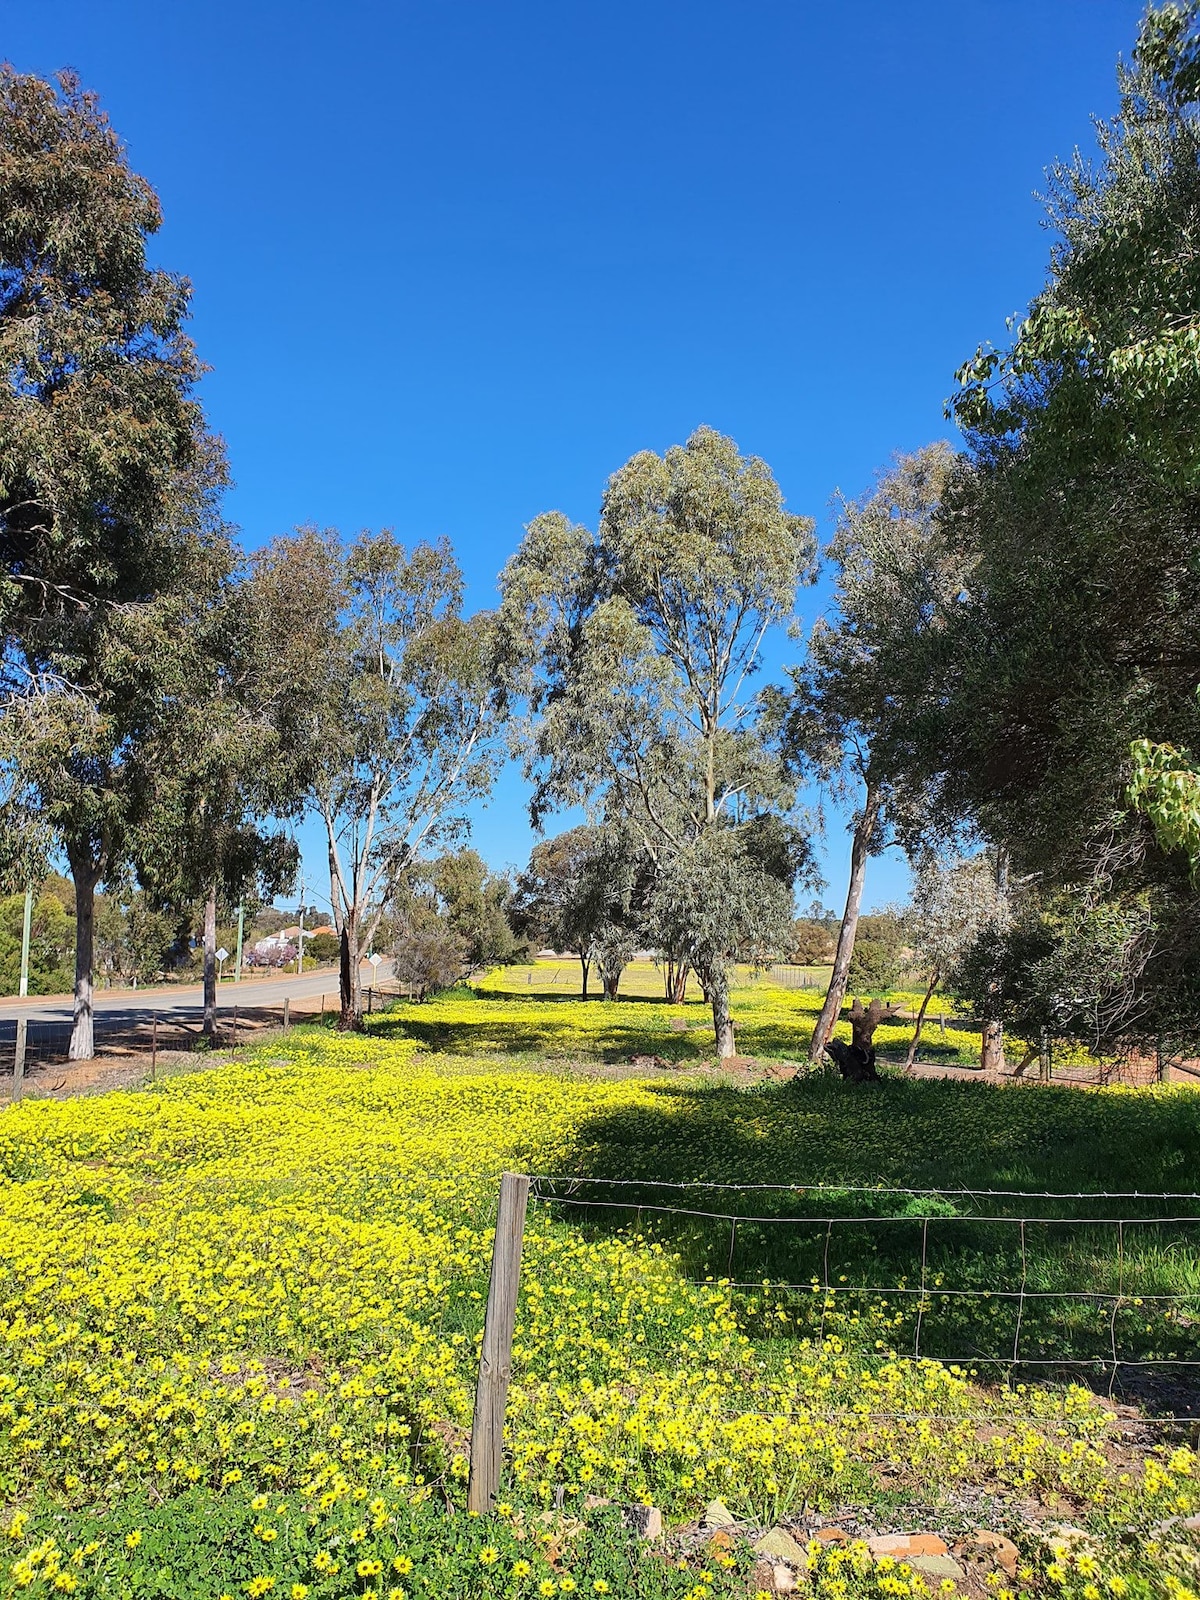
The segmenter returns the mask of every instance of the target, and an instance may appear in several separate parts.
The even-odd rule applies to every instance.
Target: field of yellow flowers
[[[391,1600],[608,1594],[698,1600],[750,1592],[750,1555],[681,1536],[650,1547],[627,1536],[619,1505],[649,1501],[686,1526],[717,1496],[749,1528],[840,1515],[852,1529],[1001,1524],[1017,1535],[1024,1565],[995,1595],[1192,1596],[1193,1549],[1175,1521],[1200,1507],[1195,1455],[1169,1434],[1134,1448],[1086,1390],[1056,1384],[997,1387],[969,1369],[906,1355],[911,1309],[808,1290],[803,1304],[772,1289],[733,1290],[728,1272],[696,1270],[695,1241],[673,1239],[634,1214],[534,1202],[529,1216],[510,1399],[508,1496],[491,1519],[464,1515],[467,1444],[498,1176],[506,1167],[559,1176],[684,1176],[703,1158],[709,1180],[762,1181],[764,1171],[854,1182],[868,1160],[860,1120],[868,1103],[823,1080],[767,1091],[546,1069],[508,1054],[603,1058],[652,1036],[661,1056],[673,1036],[648,1003],[626,1007],[456,995],[376,1019],[365,1037],[302,1028],[224,1063],[146,1088],[62,1103],[30,1099],[0,1116],[0,1460],[5,1594]],[[922,1595],[925,1580],[854,1543],[810,1546],[808,1583],[817,1596]],[[1148,1128],[1148,1172],[1198,1116],[1181,1094],[1111,1097],[1015,1089],[1008,1097],[1026,1138],[1036,1102],[1114,1105]],[[911,1102],[880,1151],[872,1182],[888,1182],[933,1155],[946,1107]],[[1041,1522],[1081,1525],[1068,1541],[1022,1532],[1033,1505]],[[1004,1165],[1003,1119],[989,1100],[973,1138],[990,1126]],[[967,1162],[965,1142],[946,1137],[948,1173]]]

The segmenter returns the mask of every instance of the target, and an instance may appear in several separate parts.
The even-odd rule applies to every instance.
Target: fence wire
[[[1200,1408],[1200,1191],[1049,1191],[814,1184],[733,1184],[711,1181],[537,1175],[530,1196],[552,1213],[561,1208],[597,1227],[652,1236],[674,1253],[689,1283],[723,1290],[747,1325],[759,1318],[764,1336],[850,1339],[886,1328],[891,1336],[863,1354],[996,1371],[1011,1381],[1024,1369],[1107,1381],[1108,1395],[1138,1375],[1172,1383],[1186,1415]],[[786,1214],[766,1211],[760,1202],[768,1196],[801,1208]],[[867,1210],[865,1197],[919,1209]],[[734,1210],[734,1196],[744,1196],[750,1210]],[[1125,1202],[1115,1214],[1100,1214],[1113,1202]],[[848,1209],[835,1213],[834,1200],[846,1200]],[[939,1205],[922,1215],[920,1201]],[[715,1205],[695,1204],[709,1194]]]

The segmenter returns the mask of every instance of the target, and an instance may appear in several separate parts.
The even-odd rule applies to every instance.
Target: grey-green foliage
[[[663,455],[641,451],[609,480],[595,535],[556,512],[536,518],[502,576],[502,616],[514,657],[522,661],[530,715],[522,732],[527,771],[535,782],[534,817],[578,803],[635,835],[655,874],[691,882],[693,861],[754,882],[760,892],[737,901],[764,907],[759,933],[775,932],[769,869],[755,860],[753,826],[764,815],[790,813],[795,794],[765,733],[755,682],[765,631],[791,614],[797,586],[813,578],[815,551],[812,520],[786,512],[778,486],[764,461],[740,455],[733,441],[706,427]],[[710,989],[746,933],[744,914],[732,911],[720,927],[722,896],[715,894],[694,927],[694,957],[714,964]],[[793,870],[799,854],[783,857]]]
[[[278,672],[296,689],[276,702],[281,740],[309,808],[325,826],[335,922],[343,942],[342,1022],[356,1026],[362,1011],[358,966],[381,924],[392,887],[419,855],[457,841],[467,829],[465,807],[488,793],[501,755],[500,736],[506,712],[503,669],[493,617],[462,615],[462,576],[447,540],[404,547],[390,532],[364,533],[346,546],[335,533],[306,529],[275,542],[254,558],[252,580],[265,627],[278,644]]]

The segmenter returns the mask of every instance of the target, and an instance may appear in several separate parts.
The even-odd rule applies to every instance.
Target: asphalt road
[[[162,1022],[184,1025],[199,1021],[203,1000],[202,984],[130,990],[96,991],[94,1006],[97,1031],[135,1026],[157,1015]],[[218,986],[217,1010],[230,1013],[235,1005],[247,1012],[282,1006],[283,1000],[317,1000],[325,994],[331,1007],[337,1003],[338,975],[336,967],[325,967],[303,975],[224,982]],[[0,999],[0,1041],[14,1037],[16,1019],[23,1016],[36,1025],[70,1024],[73,1010],[71,996]],[[377,970],[380,982],[390,977],[391,964],[384,961]],[[371,968],[363,968],[364,990],[369,985]]]

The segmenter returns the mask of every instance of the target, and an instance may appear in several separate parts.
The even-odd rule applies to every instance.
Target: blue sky
[[[305,520],[345,530],[389,524],[405,539],[449,534],[468,576],[472,605],[492,603],[496,571],[533,515],[553,507],[593,524],[606,477],[639,448],[662,449],[708,422],[772,464],[791,508],[824,518],[833,491],[860,492],[887,457],[947,433],[941,410],[956,366],[1042,286],[1049,243],[1034,196],[1048,161],[1090,141],[1089,116],[1115,108],[1115,58],[1132,45],[1141,0],[865,0],[846,6],[799,0],[507,0],[339,0],[0,0],[0,52],[24,72],[73,67],[97,92],[166,211],[156,258],[194,281],[193,334],[211,370],[202,391],[213,424],[225,437],[237,485],[228,507],[250,547]],[[531,841],[519,778],[508,774],[476,824],[475,843],[495,866],[525,861]],[[827,902],[841,905],[846,835],[834,818],[826,846]],[[870,869],[870,904],[903,894],[903,864],[886,856]],[[821,588],[800,597],[806,622],[824,602]],[[305,830],[311,876],[320,881],[321,852]]]

